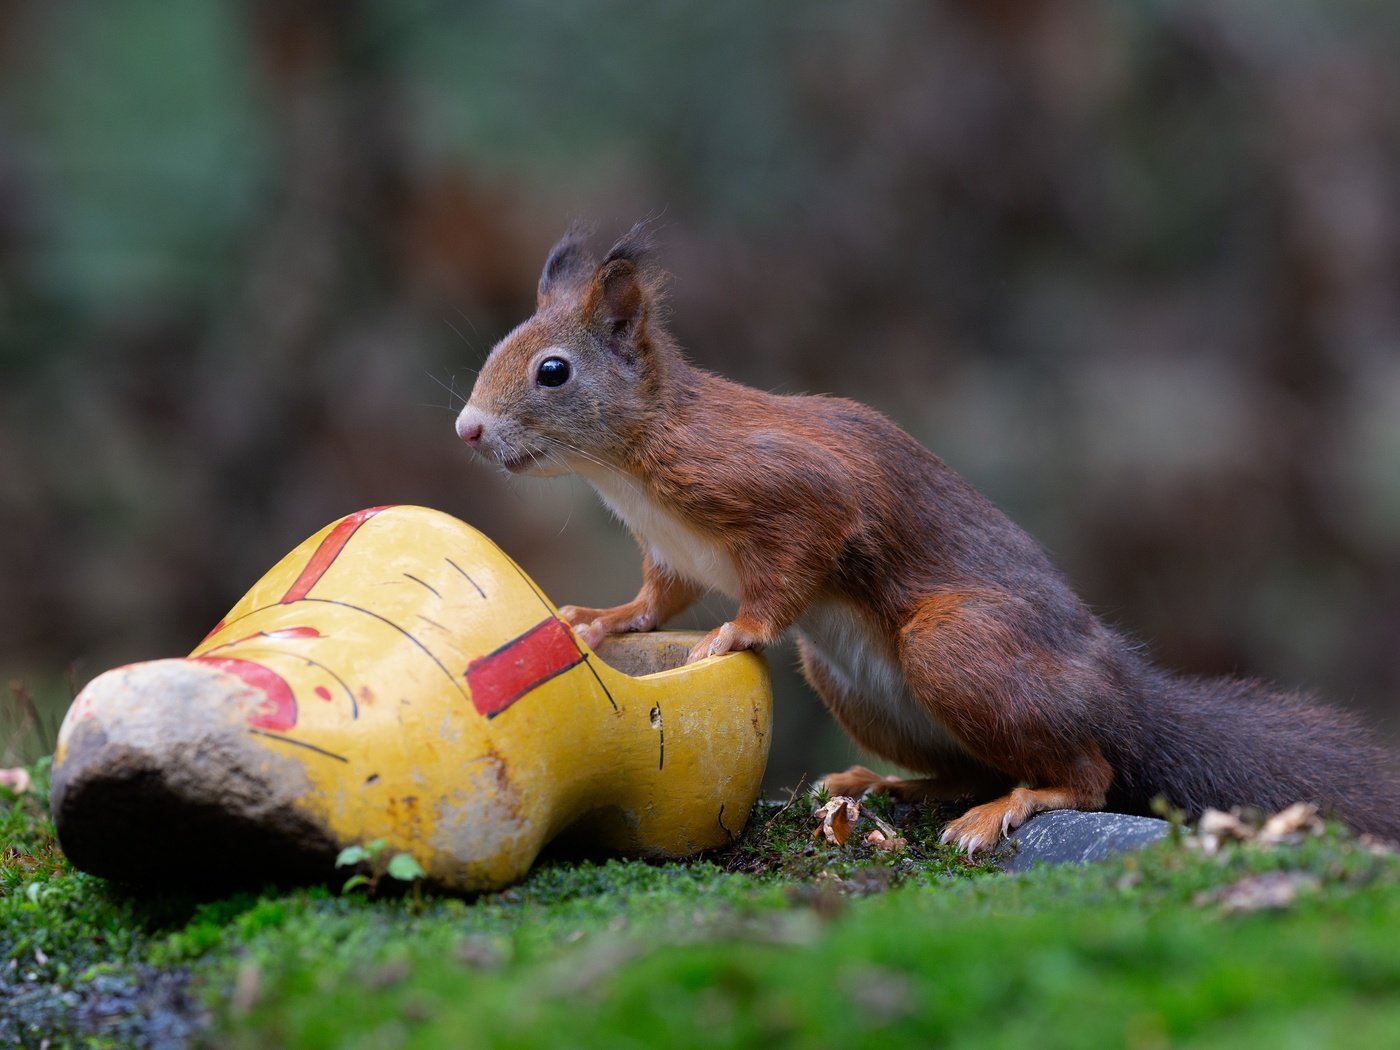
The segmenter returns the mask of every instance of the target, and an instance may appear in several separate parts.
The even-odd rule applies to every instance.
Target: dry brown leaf
[[[1325,829],[1324,823],[1320,816],[1318,808],[1314,804],[1299,802],[1272,816],[1265,823],[1258,836],[1260,841],[1272,844],[1297,841],[1303,837],[1321,834]]]
[[[1394,855],[1397,851],[1397,844],[1367,833],[1363,833],[1358,838],[1358,844],[1373,856],[1387,856]]]
[[[1255,830],[1245,823],[1236,812],[1226,812],[1209,808],[1202,815],[1197,827],[1197,833],[1193,841],[1205,854],[1215,854],[1225,842],[1243,842],[1252,840],[1256,834]]]
[[[6,769],[0,769],[0,787],[6,787],[16,794],[24,794],[32,789],[32,781],[27,769],[20,767]]]
[[[1299,802],[1270,817],[1260,826],[1244,818],[1238,809],[1227,812],[1207,808],[1200,819],[1194,836],[1187,840],[1189,844],[1207,854],[1214,854],[1227,842],[1256,842],[1270,846],[1296,842],[1305,836],[1321,834],[1326,828],[1315,805]]]
[[[901,851],[907,847],[907,841],[901,836],[888,834],[879,828],[871,830],[865,837],[864,842],[876,848],[892,852]]]
[[[902,851],[907,845],[907,841],[899,835],[895,828],[874,813],[867,810],[865,816],[877,826],[864,838],[867,843],[878,848],[889,851]]]
[[[848,970],[841,977],[842,992],[849,1002],[866,1017],[873,1027],[884,1026],[911,1014],[916,1008],[918,1000],[910,981],[903,973],[882,967],[865,965]]]
[[[1250,877],[1206,893],[1198,894],[1192,901],[1199,906],[1218,903],[1225,914],[1238,914],[1264,910],[1278,910],[1291,906],[1302,891],[1315,892],[1321,888],[1321,881],[1312,874],[1301,872],[1271,872]]]
[[[861,814],[860,804],[853,799],[845,796],[835,796],[813,814],[822,824],[813,832],[813,837],[823,836],[827,842],[840,846],[844,846]]]

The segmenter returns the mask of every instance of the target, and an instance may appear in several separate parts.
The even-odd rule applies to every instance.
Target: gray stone
[[[1004,870],[1011,872],[1029,871],[1036,864],[1086,863],[1099,860],[1126,851],[1140,849],[1164,838],[1170,830],[1169,823],[1161,819],[1113,813],[1055,810],[1036,815],[1010,835],[1013,850],[1002,863]]]

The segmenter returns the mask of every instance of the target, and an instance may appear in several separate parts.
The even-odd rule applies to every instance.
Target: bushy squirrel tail
[[[1400,844],[1400,780],[1395,756],[1381,746],[1357,717],[1296,693],[1278,691],[1260,682],[1248,679],[1183,677],[1142,664],[1136,677],[1141,687],[1130,731],[1107,735],[1101,744],[1116,773],[1107,806],[1146,813],[1159,795],[1194,819],[1208,807],[1223,809],[1246,804],[1272,814],[1298,801],[1315,803],[1326,814],[1357,830]]]

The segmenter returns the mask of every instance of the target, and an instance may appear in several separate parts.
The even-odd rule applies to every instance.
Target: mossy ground
[[[1394,1046],[1400,1039],[1400,862],[1339,832],[1286,847],[1232,846],[1211,857],[1173,841],[1107,864],[1009,877],[964,863],[936,843],[936,817],[905,819],[906,852],[812,841],[809,803],[760,808],[738,848],[687,864],[553,861],[515,888],[469,900],[406,894],[375,899],[325,888],[238,894],[202,903],[192,898],[143,899],[71,869],[56,848],[40,793],[0,800],[0,1043],[106,1046],[208,1044],[227,1047],[840,1046]],[[1278,908],[1232,913],[1219,890],[1267,872],[1289,872],[1296,897]]]

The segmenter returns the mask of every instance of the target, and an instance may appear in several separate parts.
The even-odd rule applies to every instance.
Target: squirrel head
[[[511,473],[555,475],[595,466],[619,466],[641,438],[656,410],[670,344],[658,317],[664,276],[654,265],[650,231],[645,223],[636,224],[599,262],[587,249],[588,228],[576,222],[548,254],[538,285],[536,312],[493,347],[457,420],[456,432],[467,444]]]

